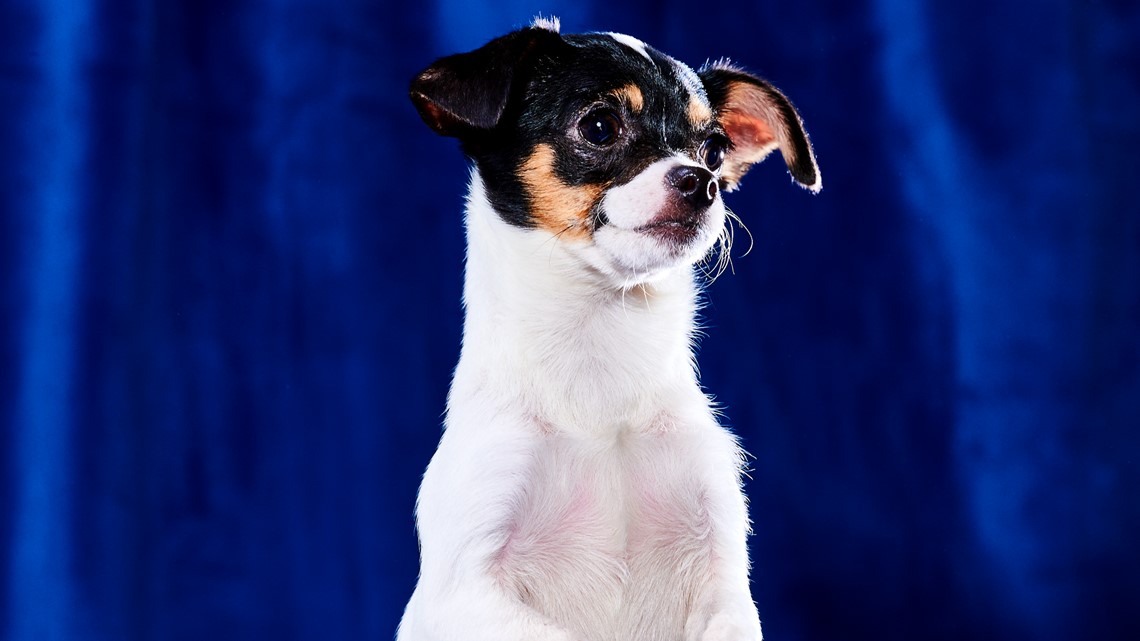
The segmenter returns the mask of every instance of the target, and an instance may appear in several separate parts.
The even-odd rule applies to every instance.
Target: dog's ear
[[[724,187],[728,192],[736,189],[743,175],[775,149],[779,149],[793,178],[806,189],[817,193],[822,187],[821,177],[811,145],[798,112],[782,93],[766,81],[722,62],[718,62],[701,69],[699,73],[717,117],[731,142],[731,148],[725,157],[721,175]]]
[[[529,27],[498,38],[474,51],[448,56],[437,61],[415,77],[410,86],[410,96],[421,117],[437,133],[447,136],[460,137],[475,130],[490,130],[498,124],[511,97],[521,67],[529,62],[538,51],[562,39],[556,31],[539,27]]]

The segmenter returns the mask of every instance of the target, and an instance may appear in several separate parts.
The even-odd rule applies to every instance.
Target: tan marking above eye
[[[559,237],[580,240],[590,239],[592,233],[588,218],[604,188],[599,185],[571,186],[561,181],[554,172],[555,152],[551,145],[541,144],[536,146],[533,152],[522,165],[519,176],[528,194],[532,209],[531,214],[537,226]]]
[[[697,96],[693,94],[690,98],[687,115],[690,122],[695,126],[699,126],[703,125],[712,119],[713,115],[709,106]]]
[[[631,110],[635,113],[640,113],[644,106],[644,99],[641,89],[635,84],[632,83],[619,88],[612,93],[619,98],[624,100]]]

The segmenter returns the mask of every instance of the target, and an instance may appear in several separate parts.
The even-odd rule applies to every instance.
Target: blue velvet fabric
[[[444,0],[413,5],[361,0],[7,1],[0,5],[0,612],[0,638],[12,640],[389,639],[418,571],[412,516],[417,481],[435,446],[460,337],[461,215],[467,168],[455,143],[424,128],[405,95],[408,80],[438,56],[474,47],[543,13],[561,15],[564,29],[628,32],[693,65],[725,55],[771,79],[797,103],[816,145],[825,185],[818,197],[792,186],[778,160],[756,168],[728,203],[748,223],[756,247],[710,288],[699,357],[704,380],[751,454],[753,588],[769,640],[1140,639],[1140,172],[1140,6],[1124,1],[842,0],[740,3]]]

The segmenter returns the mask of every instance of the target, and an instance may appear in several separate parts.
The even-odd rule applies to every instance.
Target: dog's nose
[[[677,167],[669,171],[666,175],[667,182],[682,195],[685,200],[696,208],[705,208],[712,204],[716,197],[719,189],[717,180],[713,174],[704,168],[685,165]]]

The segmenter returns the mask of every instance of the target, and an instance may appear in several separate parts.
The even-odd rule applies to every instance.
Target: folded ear
[[[541,48],[553,40],[561,40],[556,31],[540,27],[529,27],[498,38],[474,51],[448,56],[437,61],[413,79],[410,89],[410,97],[424,121],[439,134],[458,137],[475,130],[489,130],[497,125],[507,106],[521,66]]]
[[[714,110],[732,145],[725,158],[721,175],[726,191],[733,191],[752,165],[761,161],[774,149],[779,149],[793,178],[804,187],[815,193],[822,188],[821,177],[811,145],[798,112],[782,93],[766,81],[722,62],[718,62],[704,68],[699,72]]]

